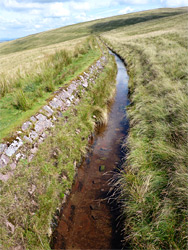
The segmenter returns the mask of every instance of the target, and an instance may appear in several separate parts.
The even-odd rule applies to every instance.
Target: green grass
[[[186,249],[187,225],[187,164],[187,129],[188,125],[187,114],[188,109],[187,84],[188,80],[187,73],[188,64],[187,55],[187,7],[181,8],[151,10],[97,20],[65,27],[33,35],[13,41],[0,44],[0,62],[5,62],[1,77],[1,98],[0,102],[2,127],[1,134],[2,138],[42,107],[61,81],[59,76],[63,75],[63,84],[67,85],[71,79],[84,70],[100,56],[99,50],[93,47],[85,55],[78,47],[66,67],[61,67],[61,52],[53,53],[60,47],[72,47],[69,53],[73,55],[73,49],[86,37],[91,34],[100,35],[127,63],[130,78],[129,85],[131,103],[128,108],[128,114],[130,122],[130,130],[125,146],[129,149],[119,181],[121,194],[120,199],[124,221],[124,240],[129,242],[132,249]],[[107,122],[107,104],[114,92],[114,87],[109,88],[109,82],[116,77],[113,62],[101,77],[96,86],[91,87],[76,110],[70,109],[64,116],[52,134],[40,148],[38,153],[31,164],[24,160],[16,170],[15,177],[2,185],[1,228],[1,235],[3,247],[8,250],[13,246],[21,245],[27,249],[49,249],[50,224],[53,216],[63,197],[66,189],[71,187],[74,176],[74,165],[80,161],[86,150],[89,135],[96,125]],[[27,63],[26,58],[31,58],[35,63],[37,58],[43,65],[39,75],[35,74],[39,66],[33,68],[27,77],[29,71],[21,68]],[[9,73],[13,66],[16,71],[17,58],[22,58],[18,71],[18,77],[9,78]],[[50,63],[54,62],[52,69],[45,70],[45,64],[50,56]],[[9,222],[14,226],[14,232],[10,233],[12,228],[5,225]],[[46,56],[47,51],[53,51],[52,55]],[[65,122],[65,116],[69,118],[68,123]],[[32,195],[30,190],[36,187]],[[14,90],[22,90],[21,94]],[[97,115],[97,121],[92,118]]]
[[[47,61],[40,66],[38,72],[34,72],[24,77],[19,77],[11,87],[8,93],[4,94],[0,101],[0,108],[1,112],[0,123],[0,139],[1,139],[7,136],[12,132],[16,130],[18,126],[35,113],[46,103],[46,99],[50,97],[52,92],[56,90],[60,87],[67,86],[71,80],[88,68],[92,63],[100,57],[100,50],[94,46],[96,45],[93,40],[93,47],[87,47],[89,42],[90,41],[86,41],[84,45],[76,50],[76,55],[71,57],[64,51],[60,51],[53,55],[49,57]]]
[[[116,52],[122,56],[128,65],[130,97],[131,103],[128,108],[128,115],[130,122],[130,130],[125,145],[128,149],[128,153],[124,165],[124,169],[121,174],[119,179],[120,189],[120,199],[122,207],[122,213],[124,217],[124,224],[125,242],[128,241],[132,249],[186,249],[187,245],[187,198],[188,188],[187,181],[188,173],[187,168],[188,164],[187,157],[188,147],[187,143],[188,127],[187,110],[188,112],[188,94],[187,89],[188,76],[187,72],[188,64],[188,60],[187,40],[186,36],[187,14],[171,15],[160,19],[148,20],[147,22],[135,24],[129,27],[125,27],[109,32],[104,33],[102,36]]]
[[[115,89],[116,65],[113,57],[110,57],[107,65],[97,80],[95,85],[91,84],[87,92],[82,95],[80,103],[77,107],[70,107],[63,115],[55,129],[52,130],[52,133],[40,147],[38,152],[31,164],[24,160],[17,166],[14,177],[7,182],[2,184],[1,195],[2,193],[1,206],[1,242],[3,249],[10,249],[10,247],[22,246],[26,249],[50,249],[49,245],[51,232],[52,223],[55,223],[54,217],[57,209],[59,209],[66,190],[71,188],[75,173],[75,168],[76,164],[80,163],[87,150],[88,141],[88,137],[94,129],[97,121],[101,121],[101,116],[94,118],[95,111],[100,108],[104,111],[112,97]],[[14,232],[11,233],[11,228],[6,226],[7,222],[11,223],[14,227]]]

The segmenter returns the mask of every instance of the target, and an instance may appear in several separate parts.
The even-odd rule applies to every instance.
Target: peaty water
[[[115,56],[118,70],[117,77],[117,89],[115,99],[109,111],[109,118],[107,126],[99,129],[99,130],[94,137],[91,147],[91,151],[88,156],[78,170],[78,174],[67,202],[64,206],[59,220],[59,224],[54,234],[53,244],[52,249],[121,249],[121,235],[117,228],[118,221],[116,217],[120,210],[110,203],[109,200],[110,187],[109,182],[118,166],[119,166],[123,156],[122,143],[127,133],[128,127],[128,122],[126,118],[126,110],[125,108],[128,104],[128,75],[124,64],[118,56],[111,52],[109,52]]]

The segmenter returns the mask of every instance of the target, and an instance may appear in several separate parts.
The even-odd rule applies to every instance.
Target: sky
[[[188,6],[188,0],[0,0],[0,40],[7,39],[13,39],[60,27],[81,22],[112,16],[145,10],[158,8],[171,7],[177,7]]]

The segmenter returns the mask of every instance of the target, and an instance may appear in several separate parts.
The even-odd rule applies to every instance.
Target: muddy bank
[[[109,203],[109,199],[111,188],[109,182],[120,163],[123,156],[123,151],[121,147],[122,142],[126,135],[128,127],[128,122],[126,118],[126,112],[125,108],[128,103],[128,76],[124,64],[120,58],[115,55],[114,54],[118,68],[117,81],[117,89],[114,101],[110,108],[109,114],[109,118],[107,126],[99,129],[93,139],[90,152],[85,160],[78,170],[78,173],[69,198],[63,208],[60,217],[59,224],[54,234],[52,245],[51,244],[52,249],[121,249],[121,239],[120,234],[117,230],[117,222],[116,217],[118,213],[118,209],[114,207],[114,204]]]

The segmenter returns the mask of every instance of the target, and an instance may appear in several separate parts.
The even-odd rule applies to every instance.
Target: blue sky
[[[0,40],[5,38],[9,39],[13,38],[17,38],[44,31],[72,24],[96,19],[106,17],[144,10],[165,7],[175,7],[188,6],[188,0],[92,0],[88,1],[84,0],[45,0],[0,0]]]

